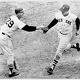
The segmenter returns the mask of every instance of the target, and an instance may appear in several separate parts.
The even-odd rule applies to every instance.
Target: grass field
[[[14,79],[14,78],[18,79],[22,79],[26,78],[26,79],[30,78],[35,79],[65,79],[63,78],[70,79],[79,79],[80,77],[80,53],[73,49],[66,51],[63,55],[63,56],[60,61],[55,70],[53,75],[50,76],[46,74],[45,67],[52,61],[56,51],[58,44],[58,40],[56,30],[55,32],[53,28],[46,33],[48,34],[43,34],[42,31],[29,32],[25,32],[20,30],[18,32],[17,31],[13,37],[12,35],[13,46],[14,44],[14,50],[16,57],[18,63],[20,68],[20,75],[12,78]],[[4,24],[4,23],[8,17],[14,14],[14,9],[17,7],[21,7],[25,9],[25,14],[22,20],[26,23],[30,25],[33,25],[38,26],[44,24],[42,25],[46,26],[51,22],[54,17],[54,13],[57,12],[61,5],[62,4],[57,1],[49,2],[43,2],[27,1],[29,2],[24,2],[20,3],[16,2],[0,2],[0,25]],[[73,12],[75,14],[80,17],[80,1],[78,0],[67,0],[66,2],[63,0],[62,3],[68,3],[71,7],[71,12]],[[7,72],[6,65],[6,56],[4,55],[0,55],[0,78],[2,79],[6,79],[5,73]],[[80,40],[80,36],[77,36],[78,39],[73,41],[74,42],[79,42]]]

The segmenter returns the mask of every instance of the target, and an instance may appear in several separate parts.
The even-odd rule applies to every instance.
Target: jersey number
[[[11,20],[11,18],[9,18],[6,23],[10,29],[13,25],[15,23],[13,22],[15,21]]]

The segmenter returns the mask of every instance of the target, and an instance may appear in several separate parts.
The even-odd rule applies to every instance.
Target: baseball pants
[[[72,33],[70,33],[66,35],[64,35],[58,32],[58,36],[60,40],[59,43],[56,53],[56,55],[62,56],[62,54],[65,49],[69,49],[71,46],[70,42],[71,42],[72,37]]]
[[[0,31],[0,48],[1,48],[3,53],[6,55],[7,55],[7,65],[13,64],[14,58],[13,47],[11,39],[6,35],[3,35]]]

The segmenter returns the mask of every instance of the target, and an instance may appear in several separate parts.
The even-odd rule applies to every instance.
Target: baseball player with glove
[[[73,33],[73,26],[76,25],[76,34],[78,34],[79,30],[79,26],[80,22],[78,17],[70,12],[70,10],[69,12],[70,6],[66,4],[65,4],[60,8],[59,13],[58,11],[55,15],[55,17],[51,23],[46,27],[42,28],[43,32],[45,33],[51,28],[52,28],[54,25],[56,29],[58,34],[59,40],[60,38],[59,44],[57,49],[56,54],[52,63],[49,64],[51,65],[47,68],[47,72],[50,76],[51,75],[53,74],[53,70],[54,70],[57,64],[60,59],[60,57],[61,57],[63,52],[64,52],[65,49],[73,48],[77,49],[78,52],[80,50],[79,43],[74,44],[76,45],[71,45],[70,41],[71,41]]]
[[[39,30],[40,29],[35,26],[30,26],[24,23],[20,20],[22,17],[24,13],[23,9],[22,8],[18,8],[16,9],[15,10],[15,15],[13,15],[8,19],[7,20],[5,24],[1,26],[0,35],[0,46],[3,51],[8,55],[7,63],[9,71],[8,75],[10,76],[8,77],[12,77],[18,75],[19,75],[19,70],[16,63],[15,58],[13,51],[13,46],[11,40],[11,35],[13,35],[15,31],[19,30],[17,29],[22,29],[22,30],[30,32],[33,31]]]

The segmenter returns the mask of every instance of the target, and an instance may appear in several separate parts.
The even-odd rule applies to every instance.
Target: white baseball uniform
[[[10,17],[6,22],[6,25],[5,23],[2,27],[1,25],[0,36],[0,46],[1,48],[8,56],[7,64],[10,65],[8,64],[13,64],[14,58],[14,54],[12,50],[13,50],[13,47],[12,42],[10,38],[10,36],[14,34],[14,32],[18,30],[19,29],[20,29],[26,25],[26,24],[21,21],[17,18],[18,17],[14,15]]]
[[[59,39],[60,39],[59,43],[56,54],[58,54],[62,55],[63,51],[66,49],[70,48],[71,46],[70,42],[72,37],[73,27],[75,23],[75,21],[77,17],[77,16],[71,13],[70,12],[68,16],[63,16],[61,12],[59,12],[55,14],[55,17],[58,21],[56,28],[58,35]]]

